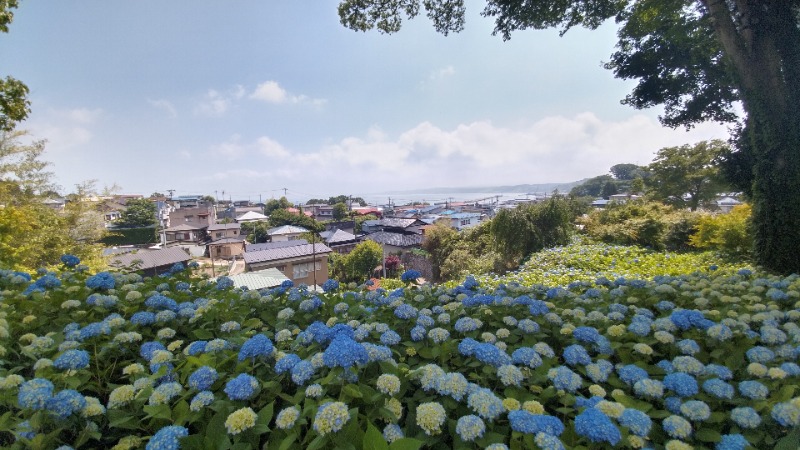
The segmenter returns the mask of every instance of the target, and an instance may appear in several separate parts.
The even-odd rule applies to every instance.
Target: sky
[[[237,199],[264,200],[288,193],[290,200],[328,197],[341,194],[365,197],[377,193],[440,187],[467,187],[564,182],[605,174],[613,164],[624,163],[649,164],[659,148],[728,137],[726,126],[705,123],[689,131],[662,127],[657,120],[659,109],[637,110],[619,103],[636,83],[617,79],[601,66],[614,50],[616,26],[612,21],[595,30],[572,29],[560,38],[557,30],[516,31],[508,42],[492,35],[493,23],[480,15],[484,2],[468,0],[465,31],[447,36],[437,34],[423,13],[394,35],[347,30],[339,23],[336,0],[239,0],[232,2],[201,0],[81,0],[22,0],[8,34],[0,35],[0,76],[11,75],[29,85],[32,115],[19,127],[48,142],[44,156],[64,194],[85,180],[96,180],[99,188],[118,185],[121,193],[149,195],[174,189],[174,195],[202,194]]]

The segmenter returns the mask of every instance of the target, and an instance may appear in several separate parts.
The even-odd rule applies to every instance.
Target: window
[[[295,264],[293,267],[293,278],[296,279],[305,278],[309,276],[309,274],[316,270],[318,272],[321,268],[321,262],[317,260],[315,268],[311,262]]]
[[[222,238],[224,236],[224,232],[216,232],[215,234],[216,238]]]
[[[280,271],[283,272],[286,270],[286,266],[284,265],[278,265],[280,266],[276,266],[275,268]]]
[[[462,218],[461,223],[462,226],[467,225],[471,222],[470,221],[469,219],[463,219]]]

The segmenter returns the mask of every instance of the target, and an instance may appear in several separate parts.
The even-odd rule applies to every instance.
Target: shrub
[[[697,230],[690,236],[690,244],[694,247],[706,250],[715,250],[732,257],[750,257],[752,253],[753,239],[751,228],[751,209],[748,204],[735,206],[728,214],[703,215],[699,220],[695,228]]]

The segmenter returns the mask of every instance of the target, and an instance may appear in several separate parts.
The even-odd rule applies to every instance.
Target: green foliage
[[[122,228],[114,230],[100,240],[104,245],[109,246],[134,245],[145,244],[151,244],[158,243],[159,239],[155,227],[146,227],[142,228]]]
[[[372,277],[374,270],[382,264],[383,252],[381,245],[371,240],[364,240],[358,244],[351,252],[346,255],[342,255],[334,252],[329,255],[329,267],[332,273],[332,278],[338,279],[339,281],[360,283]]]
[[[45,170],[49,164],[39,159],[45,149],[45,141],[40,140],[27,144],[22,143],[22,139],[29,134],[24,131],[0,131],[0,204],[14,203],[19,204],[28,202],[49,190],[53,190],[52,173]]]
[[[610,175],[603,175],[591,178],[576,186],[571,189],[570,195],[574,197],[594,197],[592,198],[600,197],[603,192],[605,186],[608,184],[614,185],[615,181]]]
[[[709,214],[701,216],[697,225],[695,233],[690,238],[691,245],[700,249],[718,251],[730,257],[747,259],[752,256],[753,239],[751,229],[751,210],[750,205],[736,205],[729,213],[713,215]]]
[[[611,202],[606,208],[597,210],[580,220],[584,233],[592,238],[602,242],[621,245],[636,245],[659,250],[667,249],[672,250],[685,250],[689,248],[689,236],[697,220],[696,215],[685,211],[680,211],[659,203],[640,200],[634,200],[623,203]]]
[[[637,178],[642,178],[646,176],[646,170],[644,167],[628,163],[624,163],[622,164],[617,164],[611,167],[610,171],[616,180],[624,180],[631,181]]]
[[[156,205],[152,200],[144,199],[132,199],[127,201],[125,210],[123,211],[118,226],[135,228],[142,227],[149,227],[157,225],[157,210]]]
[[[332,214],[334,220],[338,221],[342,220],[346,218],[348,213],[348,208],[346,204],[342,202],[340,202],[333,205],[333,209]]]
[[[247,241],[251,243],[262,243],[270,241],[267,232],[271,227],[268,222],[260,221],[254,222],[245,222],[241,224],[241,233],[246,236]]]
[[[276,227],[286,225],[291,225],[305,228],[309,230],[319,232],[324,230],[325,226],[321,223],[310,217],[303,214],[297,214],[290,212],[285,209],[276,209],[271,212],[269,216],[269,223],[270,227]]]
[[[271,199],[265,204],[264,211],[264,215],[270,216],[275,211],[281,209],[287,209],[293,206],[286,197],[282,197],[279,199]]]
[[[435,226],[427,229],[425,235],[422,245],[422,249],[426,251],[432,266],[432,270],[434,281],[439,281],[443,279],[441,270],[446,260],[455,248],[456,244],[459,240],[459,236],[458,232],[445,223],[437,223]]]
[[[372,214],[360,215],[356,214],[353,218],[355,225],[355,234],[363,233],[363,223],[368,220],[377,220],[378,218],[376,215]]]
[[[567,244],[574,230],[573,222],[574,218],[570,204],[572,200],[554,196],[542,203],[530,205],[521,205],[512,210],[501,210],[492,221],[491,232],[494,239],[496,249],[507,263],[514,265],[530,253],[552,246]]]
[[[694,211],[703,203],[712,200],[720,193],[726,191],[729,187],[722,179],[717,162],[720,156],[729,148],[722,140],[711,140],[691,145],[663,148],[658,151],[654,160],[647,168],[650,175],[645,182],[648,187],[648,195],[652,198],[660,200],[678,207],[687,207]],[[685,201],[684,197],[688,195],[689,199]]]
[[[0,79],[0,132],[11,132],[14,128],[16,124],[26,119],[30,111],[30,103],[27,99],[29,90],[26,85],[10,76],[8,76],[4,79]],[[2,0],[0,3],[0,32],[7,33],[9,25],[13,19],[13,13],[12,9],[18,8],[18,0]]]

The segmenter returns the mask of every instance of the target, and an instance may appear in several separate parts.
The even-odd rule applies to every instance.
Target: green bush
[[[701,249],[718,251],[728,256],[740,258],[752,256],[753,238],[751,228],[751,209],[749,205],[739,205],[726,214],[703,215],[696,226],[696,232],[691,235],[690,242],[692,246]]]
[[[129,245],[154,244],[159,242],[158,236],[154,227],[146,227],[144,228],[123,228],[114,230],[109,233],[109,235],[101,239],[101,243],[110,246]]]

